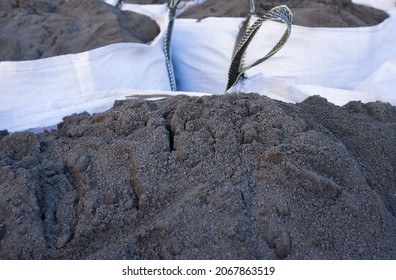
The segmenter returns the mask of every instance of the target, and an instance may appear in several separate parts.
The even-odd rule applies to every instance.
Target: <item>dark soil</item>
[[[57,130],[37,135],[29,132],[0,133],[0,259],[396,259],[396,108],[388,104],[352,102],[343,107],[337,107],[318,97],[311,97],[299,104],[287,104],[254,94],[196,97],[180,96],[158,101],[130,100],[116,103],[110,111],[92,115],[85,113],[66,117]]]
[[[152,20],[146,16],[131,12],[120,10],[99,0],[72,0],[68,1],[62,0],[47,1],[41,0],[2,0],[0,4],[0,24],[1,28],[0,39],[0,61],[8,61],[31,60],[65,54],[81,52],[104,46],[113,43],[123,42],[146,43],[151,41],[159,34],[159,26]]]

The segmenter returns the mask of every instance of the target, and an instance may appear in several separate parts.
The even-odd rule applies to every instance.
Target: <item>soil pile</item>
[[[0,3],[0,23],[1,27],[0,40],[0,61],[8,61],[31,60],[65,54],[81,52],[104,46],[112,43],[125,42],[146,43],[151,41],[159,34],[159,26],[147,16],[127,11],[122,11],[99,0],[87,0],[83,1],[75,0],[66,1],[62,0],[49,1],[39,0],[7,0]]]
[[[180,96],[158,101],[132,100],[118,102],[107,112],[91,115],[84,113],[65,118],[56,131],[36,135],[29,132],[0,135],[0,259],[266,259],[396,259],[396,253],[396,128],[396,108],[379,102],[366,104],[353,102],[343,107],[337,107],[318,97],[311,97],[299,104],[287,104],[254,94],[198,97]]]
[[[256,0],[257,14],[260,16],[272,8],[278,5],[285,5],[289,7],[293,14],[293,24],[310,27],[359,27],[376,25],[384,20],[389,16],[383,11],[361,5],[354,4],[351,0],[282,0]],[[202,4],[191,8],[179,16],[186,18],[194,18],[201,19],[207,17],[246,17],[249,10],[249,1],[233,0],[207,0]]]

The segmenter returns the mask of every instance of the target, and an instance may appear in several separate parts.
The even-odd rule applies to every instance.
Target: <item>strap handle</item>
[[[273,8],[261,17],[255,21],[255,23],[247,30],[245,34],[242,38],[240,43],[232,59],[228,74],[228,80],[227,87],[225,92],[227,93],[231,88],[235,86],[247,70],[261,63],[266,60],[272,56],[282,48],[287,41],[289,37],[291,32],[292,20],[292,14],[287,6],[282,5]],[[263,57],[243,68],[243,58],[247,48],[257,32],[265,21],[268,20],[283,22],[287,27],[283,35],[276,45]]]
[[[168,16],[169,18],[167,30],[165,35],[164,48],[164,52],[166,63],[167,70],[170,83],[171,90],[173,91],[177,91],[176,81],[172,62],[171,47],[171,42],[174,24],[176,13],[178,6],[181,2],[185,2],[182,0],[167,0],[168,4]]]

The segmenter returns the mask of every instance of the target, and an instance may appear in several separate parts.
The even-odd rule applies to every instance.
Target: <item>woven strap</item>
[[[251,68],[261,63],[269,58],[281,49],[288,39],[290,35],[291,31],[292,21],[292,14],[288,7],[282,5],[273,8],[261,17],[255,21],[253,25],[247,30],[245,34],[242,38],[240,43],[235,52],[229,69],[228,76],[228,81],[226,91],[227,92],[236,85],[245,72]],[[266,20],[278,21],[282,22],[286,24],[287,28],[282,37],[278,42],[265,56],[258,60],[245,67],[243,65],[243,60],[244,54],[247,48],[257,32]]]
[[[172,91],[177,91],[176,81],[172,62],[171,47],[171,42],[174,24],[176,13],[177,8],[180,3],[184,1],[180,0],[168,0],[168,16],[169,18],[167,30],[165,35],[164,48],[164,52],[166,63],[167,70],[171,88]]]

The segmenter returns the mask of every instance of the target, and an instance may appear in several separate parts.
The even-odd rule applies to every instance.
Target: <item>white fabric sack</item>
[[[237,90],[247,92],[258,92],[280,100],[291,102],[298,102],[305,96],[328,92],[325,88],[342,90],[346,94],[350,94],[351,99],[341,97],[339,102],[333,98],[333,103],[343,105],[349,100],[356,100],[362,93],[351,94],[351,91],[381,67],[384,63],[396,59],[396,38],[395,34],[396,16],[391,16],[382,23],[371,27],[349,28],[311,28],[299,26],[293,26],[289,40],[283,48],[271,58],[246,72],[248,79],[242,82]],[[178,90],[207,92],[218,94],[223,94],[226,86],[228,72],[235,41],[240,25],[244,19],[240,18],[207,18],[198,22],[193,19],[180,19],[176,20],[173,44],[173,56]],[[266,22],[259,31],[246,52],[246,65],[266,54],[275,44],[284,32],[285,28],[284,24],[273,22]],[[315,92],[303,93],[292,88],[298,85],[317,86]],[[362,99],[374,99],[364,95]]]
[[[225,92],[228,76],[228,71],[236,38],[239,30],[239,25],[245,20],[242,18],[217,18],[209,17],[198,21],[194,19],[176,19],[172,41],[172,55],[177,87],[180,91],[194,91],[221,94]]]
[[[101,0],[103,1],[110,5],[115,6],[117,5],[119,1],[117,0]]]
[[[392,60],[394,61],[389,61],[385,63],[375,72],[369,77],[356,87],[355,90],[365,92],[371,95],[375,95],[375,94],[379,95],[383,97],[387,97],[387,99],[391,99],[395,100],[390,104],[396,105],[396,60]]]
[[[124,3],[121,5],[121,9],[127,11],[131,11],[142,14],[146,15],[153,18],[157,17],[159,15],[164,15],[167,11],[167,5],[165,4],[143,4],[145,5],[137,4],[132,4]]]
[[[113,44],[85,52],[58,56],[36,60],[12,62],[8,61],[0,62],[0,129],[7,129],[11,132],[59,122],[68,114],[81,112],[85,110],[92,112],[100,111],[111,107],[113,103],[119,96],[110,94],[113,90],[124,89],[170,90],[170,88],[163,49],[163,41],[168,21],[168,17],[164,9],[163,14],[151,15],[160,27],[160,33],[150,44],[122,43]]]

